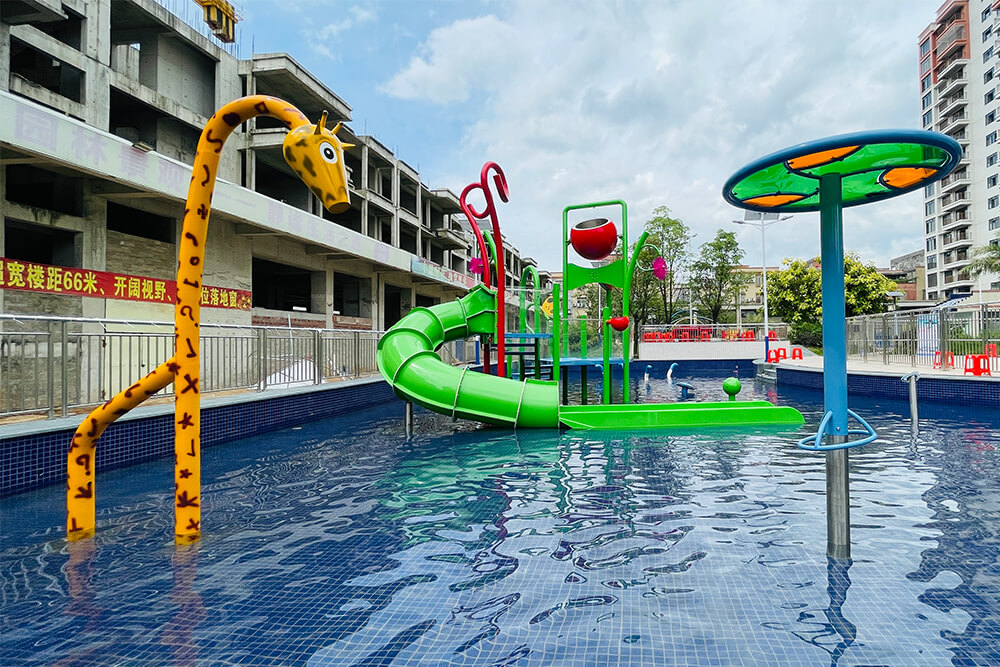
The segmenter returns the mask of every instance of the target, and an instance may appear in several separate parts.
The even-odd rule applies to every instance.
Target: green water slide
[[[558,405],[558,386],[556,382],[535,380],[518,381],[454,367],[442,361],[435,350],[447,341],[496,332],[496,299],[494,290],[478,285],[466,295],[455,301],[424,308],[414,308],[385,334],[378,343],[377,360],[379,370],[398,396],[436,412],[460,418],[513,427],[555,428],[559,426]]]
[[[466,295],[454,301],[425,308],[414,308],[385,334],[378,344],[377,361],[380,372],[400,398],[453,417],[517,428],[559,428],[611,430],[763,425],[797,426],[803,423],[802,415],[794,408],[774,406],[765,401],[623,405],[559,406],[558,381],[529,380],[522,381],[499,377],[449,365],[435,352],[444,342],[495,332],[496,295],[494,290],[478,284]]]

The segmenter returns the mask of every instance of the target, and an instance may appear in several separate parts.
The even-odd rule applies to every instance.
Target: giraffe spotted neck
[[[283,142],[283,153],[287,162],[329,211],[339,213],[350,207],[343,150],[352,145],[343,143],[335,136],[340,124],[331,131],[325,128],[326,112],[314,127],[296,107],[278,98],[257,95],[241,98],[221,107],[206,124],[199,141],[186,202],[180,239],[175,308],[175,355],[149,374],[90,413],[74,434],[67,461],[67,536],[71,541],[93,536],[96,525],[94,457],[97,439],[112,422],[173,381],[175,385],[175,541],[181,543],[197,540],[201,533],[200,448],[200,311],[207,228],[219,162],[224,144],[236,127],[253,117],[267,115],[282,121],[290,129]]]

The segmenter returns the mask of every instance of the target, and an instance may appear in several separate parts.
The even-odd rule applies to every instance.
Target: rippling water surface
[[[514,432],[482,429],[418,411],[416,438],[404,440],[400,404],[206,449],[203,478],[204,539],[185,549],[172,545],[171,460],[101,474],[98,480],[98,537],[69,545],[62,539],[63,491],[57,486],[3,500],[0,546],[0,632],[5,664],[532,665],[858,665],[1000,665],[1000,440],[994,418],[965,407],[925,407],[922,434],[912,440],[905,405],[868,399],[851,402],[881,433],[877,443],[851,453],[853,562],[826,560],[824,457],[793,446],[819,422],[821,395],[775,392],[748,381],[742,398],[765,397],[803,409],[808,425],[796,432],[736,432],[695,434]],[[635,390],[644,400],[673,400],[672,390],[661,381]],[[721,379],[693,381],[702,400],[722,400]]]

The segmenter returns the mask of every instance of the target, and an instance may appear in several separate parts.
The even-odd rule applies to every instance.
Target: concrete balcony
[[[939,123],[940,131],[954,137],[954,133],[958,133],[965,134],[964,130],[969,122],[969,114],[963,111],[942,119]]]
[[[949,115],[965,107],[968,101],[968,97],[964,89],[963,91],[945,98],[937,105],[937,109],[939,116],[944,117]]]
[[[951,66],[947,67],[939,76],[939,81],[937,85],[938,94],[943,97],[950,97],[965,92],[965,87],[967,80],[964,75],[964,71],[960,72],[961,67],[953,65],[957,63],[962,64],[968,63],[968,59],[956,59]],[[947,73],[952,73],[952,76],[947,76]]]
[[[949,212],[968,207],[971,203],[971,199],[966,191],[959,191],[953,194],[949,194],[942,197],[940,203],[942,212]]]
[[[971,236],[965,229],[951,233],[947,233],[942,236],[942,249],[947,250],[971,246],[973,243]],[[962,257],[961,260],[969,259],[966,257]]]
[[[941,193],[953,192],[957,189],[966,188],[971,184],[971,180],[969,176],[968,170],[960,170],[953,173],[941,180]]]
[[[452,250],[465,249],[467,246],[465,238],[461,233],[445,228],[441,228],[433,232],[435,237],[443,248],[447,250]]]
[[[968,226],[971,222],[971,216],[967,209],[960,209],[941,216],[941,225],[942,231],[947,231],[956,229],[960,227]]]

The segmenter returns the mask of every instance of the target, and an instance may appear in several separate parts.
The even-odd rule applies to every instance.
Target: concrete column
[[[0,90],[9,91],[10,67],[10,31],[8,25],[0,23]]]
[[[332,309],[332,292],[328,292],[327,288],[332,282],[331,270],[327,261],[327,266],[321,271],[312,271],[310,275],[311,281],[311,292],[310,313],[324,314],[325,318],[325,326],[330,326],[330,312]]]

